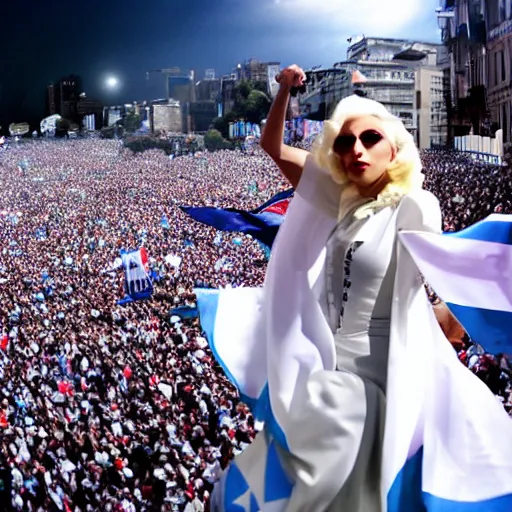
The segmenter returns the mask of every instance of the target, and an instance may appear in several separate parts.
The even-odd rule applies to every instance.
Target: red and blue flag
[[[283,221],[294,192],[292,188],[275,195],[268,201],[254,210],[248,211],[232,208],[228,208],[224,209],[212,207],[181,207],[182,211],[197,221],[215,228],[220,231],[245,233],[250,235],[267,246],[271,248],[280,226]]]

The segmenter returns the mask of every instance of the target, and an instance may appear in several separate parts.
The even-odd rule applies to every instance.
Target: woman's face
[[[351,119],[346,121],[333,145],[333,150],[340,160],[342,167],[345,171],[350,182],[354,183],[360,190],[370,188],[381,181],[385,181],[385,173],[395,156],[395,150],[390,141],[386,138],[382,121],[375,117],[369,115]]]

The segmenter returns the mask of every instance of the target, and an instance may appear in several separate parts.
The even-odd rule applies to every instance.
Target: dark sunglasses
[[[365,130],[357,137],[354,135],[339,135],[335,140],[333,144],[333,151],[338,154],[343,154],[353,149],[356,142],[359,139],[365,148],[368,149],[374,146],[384,138],[382,134],[374,130]]]

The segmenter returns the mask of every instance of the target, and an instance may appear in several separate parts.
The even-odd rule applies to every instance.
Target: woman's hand
[[[283,87],[287,89],[295,88],[299,88],[303,86],[306,80],[306,75],[303,69],[296,65],[291,65],[283,70],[276,77],[276,81]]]

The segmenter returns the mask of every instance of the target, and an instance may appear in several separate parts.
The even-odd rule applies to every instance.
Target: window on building
[[[503,134],[504,140],[507,140],[508,129],[507,114],[506,104],[502,104],[502,118],[501,127],[503,130]]]
[[[496,52],[495,54],[494,63],[494,68],[495,66],[494,73],[494,84],[495,86],[499,84],[499,66],[500,62],[499,55],[500,52]]]
[[[504,82],[506,79],[506,74],[505,55],[505,51],[501,51],[501,82]]]
[[[506,18],[506,6],[507,0],[499,0],[499,23],[502,23]]]

